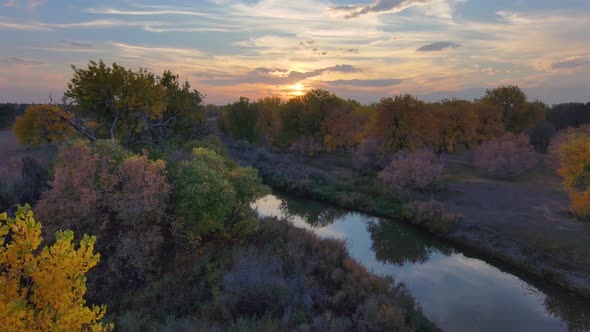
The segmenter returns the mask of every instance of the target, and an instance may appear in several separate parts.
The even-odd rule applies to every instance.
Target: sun
[[[290,88],[292,91],[291,95],[300,96],[304,94],[304,90],[305,88],[303,84],[299,82],[294,85],[290,86]]]

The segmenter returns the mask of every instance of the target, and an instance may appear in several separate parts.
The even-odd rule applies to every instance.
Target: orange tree
[[[561,157],[561,165],[557,172],[562,176],[564,185],[570,194],[571,206],[572,211],[581,218],[590,218],[590,136],[582,134],[580,134],[571,139],[561,147],[560,151]]]
[[[70,137],[74,136],[76,132],[68,123],[61,119],[70,116],[58,106],[42,104],[44,105],[33,105],[26,108],[23,116],[17,118],[13,130],[15,135],[21,144],[28,146],[38,146],[44,143],[54,143],[63,141]]]

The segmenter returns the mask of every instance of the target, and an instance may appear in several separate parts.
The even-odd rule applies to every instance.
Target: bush
[[[518,136],[508,133],[502,136],[483,143],[475,149],[474,160],[474,164],[483,174],[494,177],[507,178],[518,176],[531,169],[537,164],[537,157],[534,148],[530,145],[528,137],[522,134]]]
[[[353,168],[362,173],[382,170],[388,163],[388,158],[382,141],[375,138],[368,138],[364,140],[353,150],[351,155]]]
[[[179,231],[185,234],[190,245],[199,245],[202,238],[217,234],[224,236],[243,234],[249,231],[242,226],[254,225],[246,220],[251,210],[249,204],[255,200],[267,194],[269,190],[262,182],[255,169],[241,167],[232,161],[225,159],[211,150],[203,148],[196,148],[193,153],[193,159],[181,162],[175,176],[175,200],[178,219],[176,225]]]
[[[403,192],[409,190],[421,192],[431,192],[437,190],[440,186],[439,179],[442,173],[443,165],[439,159],[432,151],[425,149],[421,149],[412,154],[403,151],[396,153],[390,163],[379,175],[385,185],[394,192]]]
[[[569,141],[561,146],[561,166],[557,171],[559,175],[563,177],[563,182],[564,186],[569,193],[571,202],[571,209],[577,216],[583,219],[590,219],[590,136],[581,134],[578,135],[569,139]]]
[[[322,143],[314,138],[312,137],[302,136],[289,145],[289,151],[293,152],[297,154],[309,156],[314,156],[324,151],[325,149]]]
[[[403,205],[402,210],[402,214],[404,218],[408,219],[411,223],[422,226],[429,230],[430,232],[438,234],[446,234],[453,230],[456,224],[464,217],[460,214],[450,212],[444,204],[440,202],[432,200],[433,201],[414,201]]]
[[[61,146],[50,183],[51,189],[44,193],[35,208],[36,213],[47,226],[49,232],[62,228],[72,228],[77,234],[90,233],[97,235],[97,246],[103,254],[103,262],[92,275],[94,289],[108,293],[110,288],[115,286],[126,287],[135,286],[153,277],[160,268],[158,262],[163,238],[160,225],[167,217],[166,212],[170,188],[165,177],[166,165],[162,160],[153,161],[148,159],[146,155],[135,155],[119,147],[113,142],[98,142],[93,145],[80,141]]]
[[[563,129],[557,132],[553,137],[547,150],[547,155],[545,159],[545,163],[547,167],[555,171],[560,167],[561,163],[561,149],[563,145],[567,143],[578,135],[583,134],[590,135],[590,125],[584,125],[577,128],[569,128]]]

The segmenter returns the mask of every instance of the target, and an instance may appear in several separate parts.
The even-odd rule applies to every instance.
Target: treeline
[[[365,140],[377,139],[390,153],[405,149],[412,150],[423,147],[429,148],[438,153],[450,153],[461,147],[471,147],[475,144],[501,136],[506,132],[516,134],[525,133],[531,135],[531,141],[539,151],[544,152],[552,135],[557,130],[590,122],[590,104],[573,103],[556,105],[551,108],[538,101],[529,101],[523,91],[515,86],[502,86],[487,91],[485,95],[475,101],[445,100],[434,103],[423,102],[410,95],[383,98],[380,102],[364,106],[353,100],[345,100],[325,90],[312,90],[300,97],[294,97],[285,102],[275,97],[262,98],[254,103],[244,97],[222,109],[219,125],[221,129],[235,138],[258,143],[266,143],[279,148],[312,155],[318,152],[340,150],[351,151]]]

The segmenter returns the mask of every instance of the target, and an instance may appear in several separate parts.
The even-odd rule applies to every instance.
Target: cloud
[[[212,16],[209,14],[195,11],[185,10],[162,10],[140,11],[122,10],[111,8],[87,8],[85,11],[89,13],[96,14],[120,15],[125,16],[142,16],[165,15],[172,15],[195,16]]]
[[[352,5],[334,6],[330,7],[330,10],[337,13],[343,13],[346,19],[355,18],[365,14],[376,13],[398,13],[412,7],[421,6],[425,6],[431,4],[432,0],[377,0],[369,5]]]
[[[590,57],[573,57],[575,58],[571,58],[564,60],[552,63],[551,66],[552,69],[568,69],[581,67],[590,64]]]
[[[327,81],[328,84],[338,86],[346,85],[350,86],[369,87],[384,87],[401,84],[402,80],[400,79],[365,79],[367,80],[359,79],[353,79],[351,80],[343,80]]]
[[[244,75],[235,75],[235,77],[227,79],[207,80],[207,84],[215,85],[253,84],[259,83],[273,85],[290,85],[309,78],[316,77],[326,72],[349,73],[354,73],[362,71],[360,69],[351,65],[343,64],[345,65],[337,65],[330,67],[322,68],[307,72],[293,71],[288,71],[288,74],[283,74],[282,76],[268,75],[273,72],[281,72],[286,73],[288,70],[262,67],[257,68]]]
[[[20,65],[29,66],[42,65],[45,63],[38,61],[34,60],[30,60],[18,57],[10,57],[5,60],[5,62],[9,65]]]
[[[92,48],[93,46],[92,44],[88,43],[79,42],[73,41],[61,40],[60,43],[62,43],[62,44],[76,48]]]
[[[416,51],[421,52],[432,52],[441,51],[445,49],[452,48],[457,48],[461,46],[461,45],[455,43],[449,42],[436,42],[434,43],[428,44],[421,47],[416,50]]]

